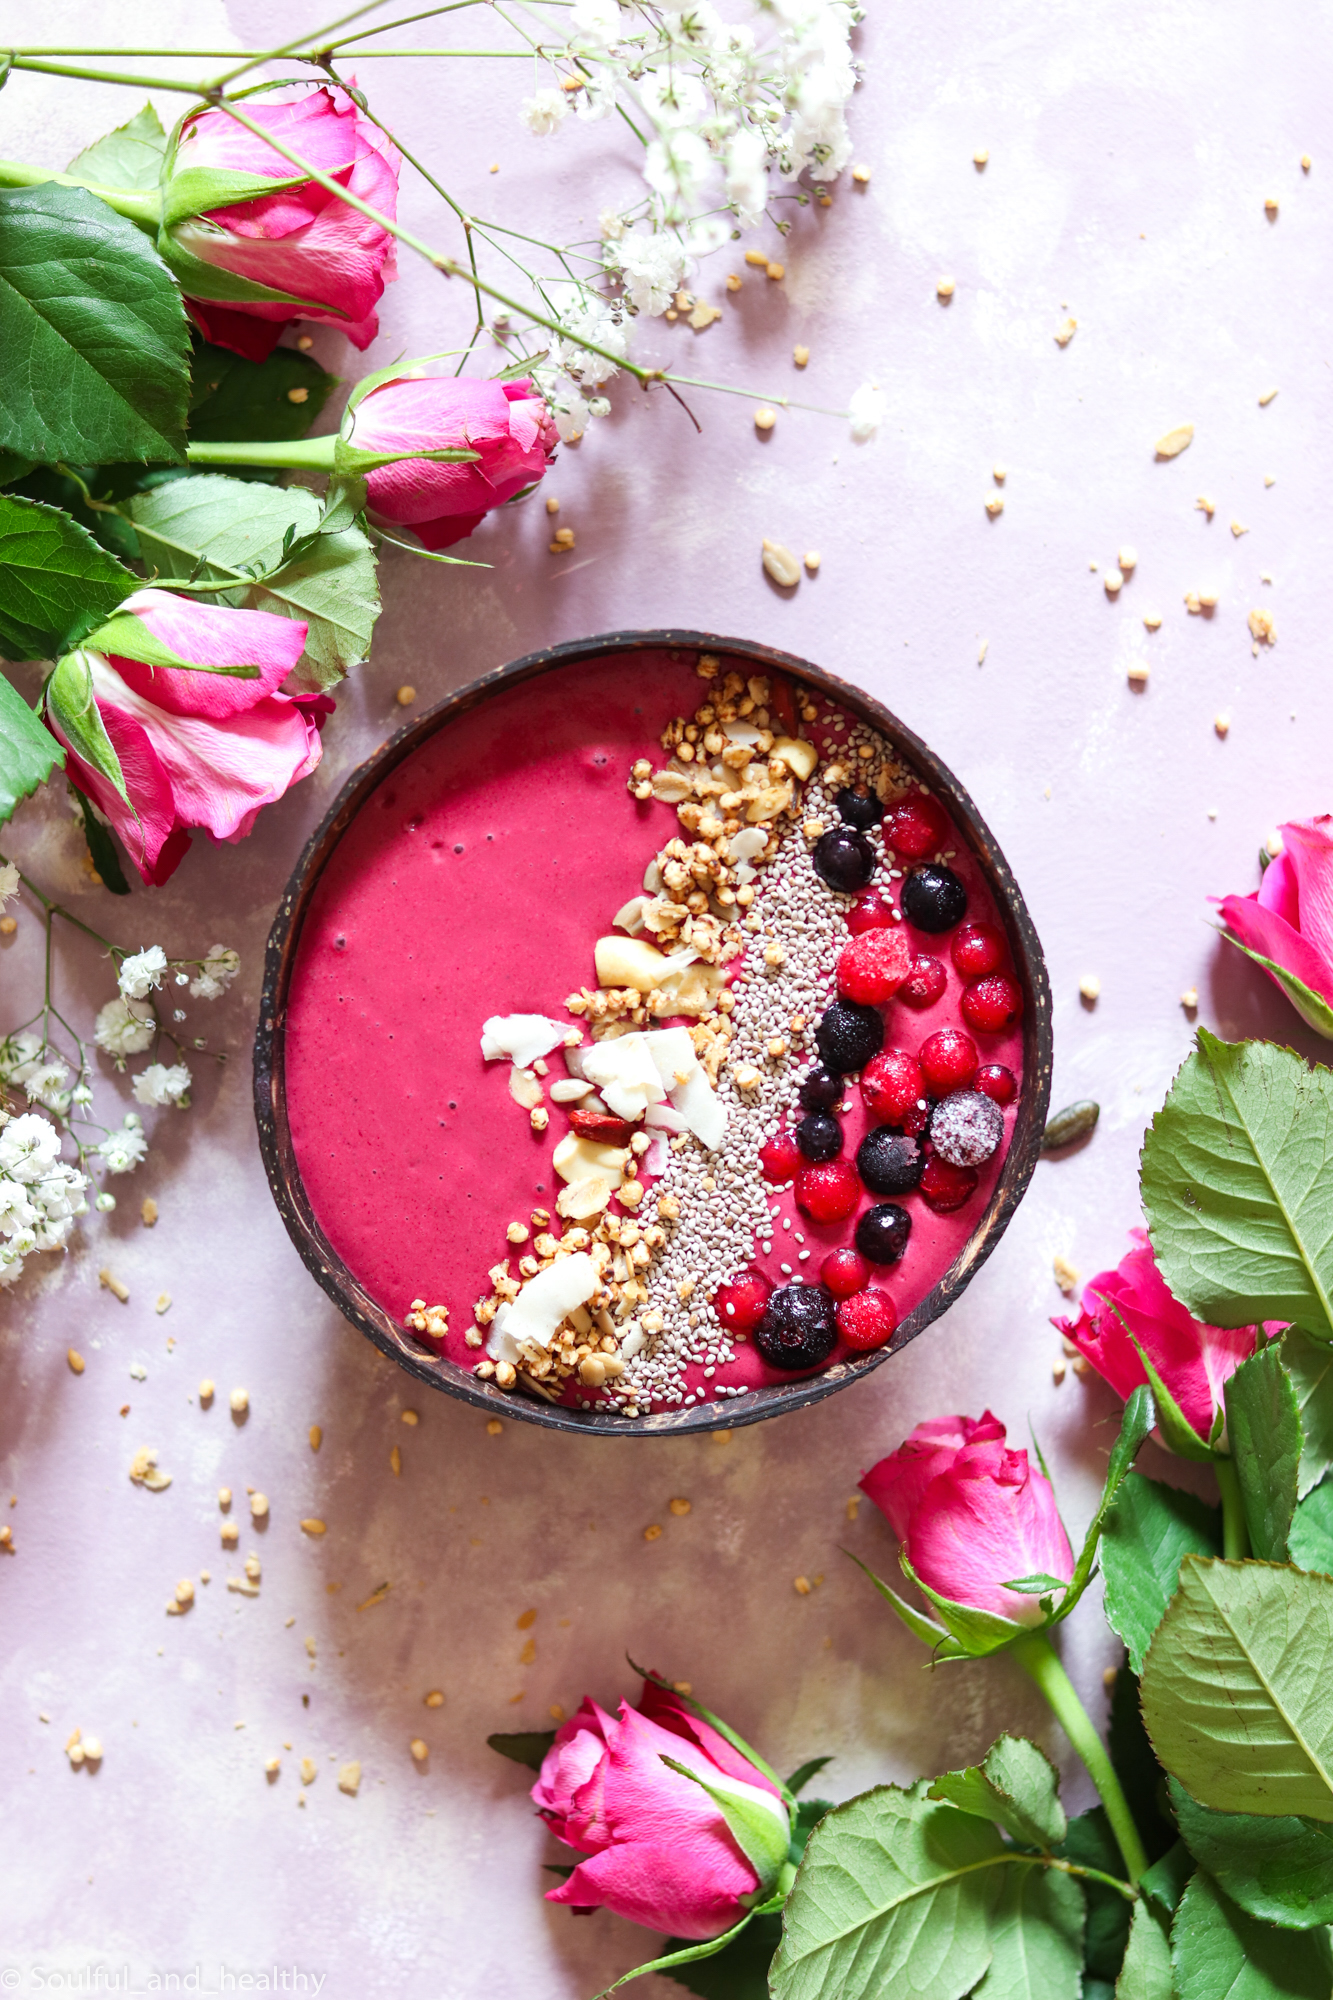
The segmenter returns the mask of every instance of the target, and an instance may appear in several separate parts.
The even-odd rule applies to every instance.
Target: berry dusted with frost
[[[842,1075],[860,1072],[882,1047],[884,1036],[883,1020],[876,1009],[847,1000],[838,1000],[826,1010],[816,1030],[815,1041],[824,1066],[831,1073]]]
[[[978,1051],[971,1037],[958,1028],[947,1027],[939,1030],[925,1041],[917,1053],[930,1093],[937,1098],[970,1086],[975,1078],[978,1066]]]
[[[870,1062],[862,1073],[860,1087],[867,1109],[884,1124],[910,1129],[923,1129],[926,1112],[920,1107],[927,1090],[925,1075],[917,1059],[904,1050],[890,1049],[883,1051]]]
[[[795,1134],[796,1143],[805,1160],[817,1163],[827,1162],[836,1159],[843,1150],[843,1130],[838,1120],[824,1111],[808,1114],[798,1125]]]
[[[792,1180],[805,1163],[791,1132],[783,1130],[768,1140],[760,1150],[761,1170],[765,1179],[776,1186]]]
[[[966,913],[968,899],[964,884],[952,869],[941,865],[927,864],[915,869],[904,879],[899,895],[904,917],[919,929],[934,934],[946,932],[958,924]]]
[[[867,832],[880,821],[883,809],[877,795],[868,791],[860,792],[847,786],[838,792],[835,799],[836,808],[843,823],[861,832]]]
[[[950,835],[950,825],[947,815],[937,799],[923,792],[917,792],[897,804],[884,816],[882,831],[885,846],[897,856],[912,860],[920,860],[940,850]]]
[[[860,1254],[873,1264],[899,1263],[905,1251],[911,1231],[911,1218],[907,1211],[893,1202],[882,1202],[868,1209],[859,1219],[855,1234],[855,1245]]]
[[[815,1065],[807,1073],[800,1086],[799,1101],[806,1111],[830,1111],[842,1100],[843,1084],[840,1077],[832,1074],[820,1065]]]
[[[930,1117],[929,1134],[936,1155],[954,1167],[976,1167],[991,1157],[1002,1141],[1004,1129],[1003,1112],[990,1098],[975,1090],[961,1090],[953,1093],[936,1106]]]
[[[869,1351],[885,1345],[896,1331],[898,1323],[897,1311],[887,1294],[877,1289],[868,1289],[841,1300],[836,1309],[837,1332],[845,1345],[856,1351]]]
[[[852,1215],[861,1198],[861,1184],[854,1166],[850,1161],[839,1159],[827,1163],[804,1166],[796,1175],[794,1192],[797,1206],[814,1221],[821,1223],[837,1223]]]
[[[1018,1088],[1017,1079],[1010,1069],[1000,1063],[987,1063],[979,1067],[973,1086],[1001,1107],[1006,1107],[1014,1100]]]
[[[970,920],[958,927],[952,940],[951,953],[955,967],[965,979],[975,979],[1000,970],[1004,966],[1007,955],[1005,937],[996,925],[977,920]]]
[[[871,930],[856,938],[842,950],[837,963],[837,982],[839,995],[862,1004],[882,1004],[894,996],[910,973],[914,953],[901,928]]]
[[[997,1033],[1012,1025],[1022,1014],[1022,992],[1016,981],[1004,973],[995,972],[980,978],[964,990],[960,1000],[960,1012],[970,1027],[981,1033]]]
[[[978,1177],[974,1169],[954,1166],[934,1154],[925,1164],[918,1190],[931,1209],[940,1214],[952,1213],[963,1206],[977,1189]]]
[[[752,1337],[760,1354],[771,1367],[795,1371],[817,1367],[828,1359],[837,1343],[836,1307],[833,1298],[822,1285],[791,1284],[774,1291]]]
[[[751,1333],[762,1317],[772,1293],[773,1288],[767,1278],[757,1271],[746,1271],[719,1290],[713,1297],[713,1308],[723,1329],[728,1332]]]
[[[831,889],[843,893],[853,893],[868,885],[874,870],[876,859],[874,847],[865,835],[849,827],[841,826],[824,833],[816,842],[812,850],[812,859],[816,872]]]
[[[870,1280],[871,1268],[866,1259],[849,1246],[831,1251],[821,1264],[821,1279],[829,1291],[839,1300],[844,1300],[864,1289]]]
[[[948,983],[946,967],[939,959],[929,954],[921,953],[914,957],[908,978],[900,989],[897,998],[919,1012],[933,1006],[943,996]]]
[[[876,889],[870,889],[860,896],[852,909],[846,913],[846,923],[853,936],[859,936],[867,931],[891,928],[896,921],[893,903]]]
[[[887,1126],[880,1126],[866,1136],[857,1151],[856,1164],[862,1180],[873,1193],[884,1195],[902,1195],[914,1189],[921,1178],[924,1162],[920,1146],[916,1137],[895,1132]]]

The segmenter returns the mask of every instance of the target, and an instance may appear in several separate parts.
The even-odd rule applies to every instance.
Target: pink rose
[[[1333,815],[1322,815],[1282,826],[1283,850],[1264,871],[1258,890],[1247,897],[1228,896],[1219,903],[1224,921],[1240,943],[1294,976],[1333,1008]],[[1327,1020],[1314,1019],[1301,1000],[1270,973],[1304,1018],[1323,1035],[1330,1032]]]
[[[297,317],[332,325],[364,350],[378,333],[376,308],[386,281],[396,276],[393,236],[312,179],[288,188],[207,211],[170,225],[170,244],[220,273],[213,296],[198,296],[193,285],[208,293],[207,279],[185,270],[180,274],[191,312],[207,338],[257,361],[268,355],[283,325]],[[320,85],[284,98],[259,97],[247,100],[246,114],[314,166],[391,219],[396,219],[399,161],[397,150],[342,89]],[[298,173],[290,161],[221,110],[208,109],[187,119],[175,150],[173,176],[190,169],[239,172],[286,181]],[[232,298],[226,273],[294,297],[300,304]]]
[[[504,383],[460,377],[395,378],[373,389],[355,404],[349,442],[357,449],[377,454],[463,447],[480,453],[478,461],[448,464],[412,457],[370,472],[367,481],[371,509],[384,521],[409,526],[428,549],[441,550],[473,533],[485,514],[542,477],[559,438],[544,404],[527,379]]]
[[[1137,1247],[1125,1256],[1118,1268],[1097,1274],[1084,1289],[1078,1321],[1056,1318],[1053,1323],[1124,1400],[1149,1379],[1135,1344],[1136,1340],[1200,1441],[1207,1443],[1221,1408],[1225,1382],[1255,1350],[1259,1333],[1254,1325],[1228,1330],[1197,1321],[1171,1294],[1157,1266],[1146,1232],[1137,1228],[1129,1233]]]
[[[979,1419],[951,1415],[919,1425],[904,1443],[862,1478],[861,1488],[888,1518],[916,1578],[942,1599],[1024,1624],[1046,1622],[1038,1597],[1005,1589],[1006,1582],[1044,1573],[1068,1582],[1075,1562],[1048,1479],[1030,1466],[1025,1449],[1007,1449],[1005,1427],[988,1411]]]
[[[146,883],[161,884],[173,873],[189,847],[187,828],[203,827],[218,841],[236,842],[249,833],[262,806],[276,800],[317,766],[321,752],[319,726],[334,704],[324,696],[292,698],[277,691],[303,652],[306,624],[262,611],[229,609],[151,588],[136,592],[117,608],[117,619],[128,613],[140,619],[148,634],[179,657],[212,666],[251,665],[260,669],[256,679],[157,666],[84,648],[96,706],[118,757],[132,806],[127,806],[112,783],[78,758],[49,713],[48,724],[66,749],[68,774],[110,820]]]
[[[741,1920],[760,1885],[758,1873],[729,1830],[720,1807],[700,1785],[667,1767],[664,1755],[773,1818],[775,1839],[785,1852],[790,1817],[775,1785],[707,1724],[689,1715],[674,1697],[646,1683],[642,1711],[622,1702],[615,1718],[586,1698],[577,1713],[560,1726],[531,1795],[555,1836],[588,1857],[546,1899],[582,1910],[603,1907],[646,1927],[692,1940],[714,1938]]]

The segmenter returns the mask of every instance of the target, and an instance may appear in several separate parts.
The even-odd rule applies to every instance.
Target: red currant
[[[806,1163],[791,1133],[784,1130],[768,1140],[760,1151],[761,1170],[765,1179],[774,1185],[791,1181]]]
[[[1000,1063],[987,1063],[980,1066],[973,1087],[1003,1108],[1013,1101],[1018,1089],[1017,1080],[1012,1071]]]
[[[898,1313],[887,1293],[877,1289],[866,1289],[853,1296],[841,1299],[836,1310],[838,1332],[845,1345],[857,1351],[867,1351],[883,1346],[892,1336],[898,1326]]]
[[[978,1051],[971,1037],[957,1028],[942,1028],[928,1038],[917,1053],[931,1093],[939,1098],[971,1085],[978,1066]]]
[[[883,844],[896,855],[912,860],[918,860],[938,852],[945,844],[951,832],[948,817],[938,800],[925,793],[916,793],[891,808],[882,822]]]
[[[795,1196],[798,1207],[815,1221],[824,1224],[845,1220],[857,1206],[861,1192],[860,1181],[853,1162],[846,1160],[837,1160],[803,1167],[796,1176]]]
[[[844,1247],[830,1252],[821,1265],[821,1279],[828,1290],[839,1300],[844,1300],[863,1290],[869,1282],[872,1271],[868,1261],[852,1248]]]
[[[894,907],[890,900],[876,890],[870,889],[859,896],[855,905],[846,915],[846,922],[854,937],[868,931],[893,927],[895,921]]]
[[[939,959],[923,952],[915,957],[908,977],[899,990],[897,998],[918,1011],[934,1005],[944,994],[947,984],[947,970]]]
[[[960,925],[953,935],[951,949],[954,966],[963,977],[973,979],[998,971],[1006,961],[1006,945],[1003,933],[996,926],[972,919]]]
[[[1021,988],[1011,977],[1002,973],[992,973],[976,980],[964,990],[959,1005],[962,1016],[969,1026],[982,1033],[997,1033],[1012,1025],[1021,1016],[1023,1003]]]
[[[917,1189],[931,1208],[941,1214],[952,1213],[967,1202],[975,1191],[978,1178],[974,1169],[952,1166],[937,1155],[932,1155],[925,1166]]]
[[[901,1126],[914,1113],[922,1123],[907,1129],[921,1129],[926,1115],[918,1110],[919,1101],[926,1097],[926,1079],[920,1064],[915,1057],[900,1049],[884,1050],[868,1064],[862,1074],[861,1089],[866,1106],[874,1117],[887,1124]]]
[[[773,1289],[767,1278],[759,1271],[746,1271],[718,1290],[711,1302],[724,1331],[750,1333],[762,1317]]]
[[[892,998],[909,974],[914,956],[910,944],[899,928],[871,930],[856,938],[842,950],[837,963],[837,984],[840,995],[861,1004],[880,1004]]]

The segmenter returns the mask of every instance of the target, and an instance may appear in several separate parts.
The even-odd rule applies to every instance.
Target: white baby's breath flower
[[[62,1088],[69,1073],[68,1065],[58,1059],[49,1059],[44,1062],[31,1066],[25,1074],[14,1079],[20,1081],[30,1103],[38,1103],[60,1114],[68,1110],[72,1093]]]
[[[871,382],[860,386],[851,396],[848,410],[853,440],[859,443],[866,442],[875,436],[884,418],[887,407],[887,399],[876,383]]]
[[[17,865],[11,861],[0,865],[0,910],[17,895],[20,887],[20,877]]]
[[[119,995],[99,1009],[95,1024],[94,1035],[95,1045],[113,1057],[122,1067],[126,1056],[142,1052],[149,1047],[156,1031],[156,1020],[150,1003],[142,1000],[128,1000]]]
[[[42,1037],[33,1030],[23,1030],[7,1037],[0,1045],[0,1083],[12,1083],[22,1087],[27,1076],[31,1074],[39,1062],[43,1046]]]
[[[134,1077],[132,1089],[135,1100],[147,1106],[182,1106],[192,1082],[190,1069],[183,1063],[172,1066],[154,1062]]]
[[[168,961],[161,947],[156,945],[124,958],[119,969],[119,985],[122,996],[129,1000],[142,1000],[151,991],[158,987],[168,968]]]
[[[714,163],[708,147],[696,131],[673,125],[664,130],[647,148],[643,169],[644,179],[662,199],[666,219],[673,221],[685,220],[697,202]]]
[[[604,260],[608,267],[619,271],[626,293],[636,310],[648,316],[657,316],[665,312],[685,276],[686,260],[684,252],[674,237],[634,231],[604,250]]]
[[[222,996],[234,981],[240,969],[240,958],[236,952],[216,943],[204,959],[199,976],[189,983],[191,997],[212,1001]]]
[[[753,127],[744,127],[734,135],[727,149],[725,186],[728,200],[734,209],[742,228],[752,227],[763,215],[768,200],[768,146],[762,131]]]
[[[529,132],[536,136],[547,136],[553,133],[568,115],[569,106],[566,94],[559,89],[543,88],[523,102],[520,113],[521,121]]]
[[[606,209],[599,214],[598,221],[599,236],[604,243],[618,242],[626,233],[627,223],[625,217],[617,211]]]
[[[607,52],[618,43],[627,24],[617,0],[575,0],[569,14],[570,42],[589,52]]]
[[[132,1123],[128,1118],[120,1129],[109,1132],[96,1148],[97,1154],[105,1162],[108,1173],[119,1174],[131,1171],[145,1158],[148,1148],[140,1121],[136,1118]]]

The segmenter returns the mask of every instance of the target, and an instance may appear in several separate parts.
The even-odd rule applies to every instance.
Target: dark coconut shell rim
[[[1050,991],[1043,953],[1024,899],[996,841],[963,786],[916,734],[866,693],[807,661],[756,643],[684,630],[664,629],[610,633],[541,650],[503,666],[463,687],[385,742],[350,777],[308,841],[278,907],[269,937],[254,1060],[254,1097],[261,1153],[278,1211],[305,1265],[343,1314],[383,1352],[419,1381],[470,1403],[487,1413],[564,1431],[607,1436],[658,1436],[745,1426],[813,1404],[875,1370],[946,1312],[996,1246],[1027,1188],[1039,1157],[1050,1095],[1053,1041]],[[984,1215],[947,1271],[905,1317],[889,1345],[810,1375],[748,1391],[743,1397],[629,1418],[548,1404],[523,1392],[505,1392],[418,1343],[370,1296],[332,1247],[315,1217],[296,1162],[285,1103],[284,1040],[288,993],[304,918],[323,870],[347,826],[384,778],[435,733],[503,689],[607,655],[655,652],[713,653],[745,672],[776,673],[831,699],[882,734],[945,803],[981,868],[1004,922],[1023,996],[1024,1081],[1009,1150]]]

